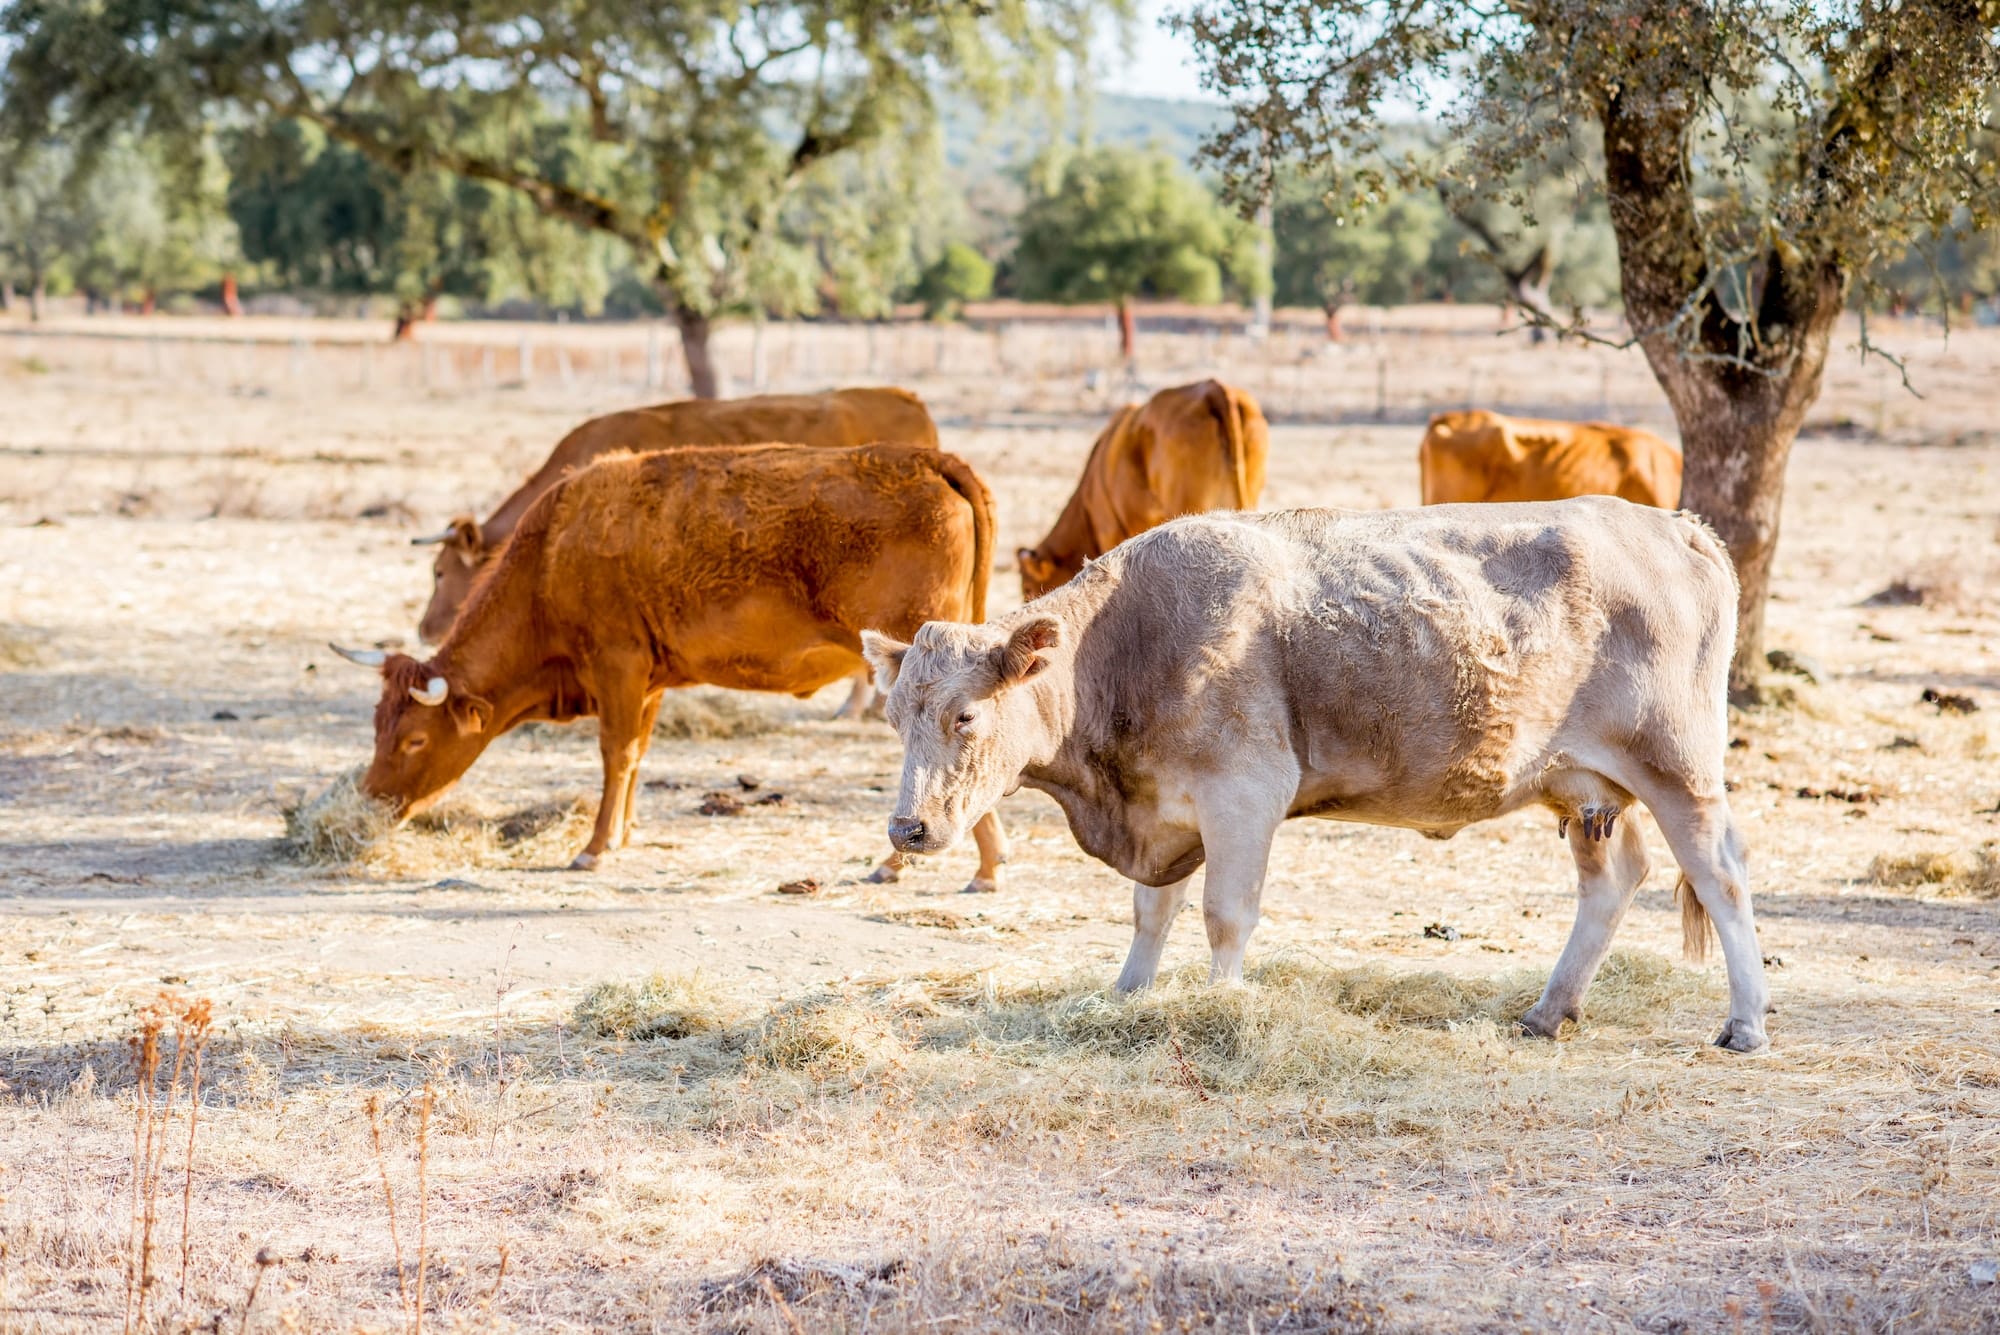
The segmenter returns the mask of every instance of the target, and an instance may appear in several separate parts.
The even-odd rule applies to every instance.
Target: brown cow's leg
[[[964,893],[992,893],[1000,890],[1000,867],[1007,857],[1007,839],[996,812],[989,811],[974,824],[972,832],[980,854],[979,868],[975,877],[964,889]]]
[[[894,883],[900,879],[900,873],[908,864],[909,859],[904,853],[892,850],[889,854],[864,880],[868,883]]]
[[[876,701],[876,695],[872,670],[864,669],[852,677],[852,688],[848,699],[835,714],[835,720],[861,719],[868,716]]]
[[[636,807],[638,793],[641,787],[639,772],[649,748],[664,692],[649,697],[642,713],[638,738],[638,754],[634,762],[632,775],[627,784],[623,825],[619,844],[621,848],[629,846],[636,827]]]
[[[640,724],[646,710],[642,683],[635,690],[609,673],[610,681],[599,688],[600,749],[604,773],[603,788],[592,836],[584,850],[571,862],[572,870],[594,870],[601,856],[618,841],[638,760],[644,749],[644,736]]]

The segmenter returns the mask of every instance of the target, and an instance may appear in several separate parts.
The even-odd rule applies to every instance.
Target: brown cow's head
[[[1017,563],[1020,574],[1024,601],[1030,601],[1066,583],[1081,570],[1081,562],[1074,563],[1045,555],[1033,548],[1019,548],[1017,552]]]
[[[403,654],[348,650],[335,645],[335,651],[363,666],[380,667],[384,689],[375,711],[375,751],[359,787],[366,796],[391,805],[398,820],[421,810],[454,783],[471,765],[492,738],[493,708],[488,700],[454,691],[446,677],[433,666]]]
[[[889,829],[892,844],[903,852],[928,853],[946,849],[1017,784],[1025,767],[1053,751],[1054,737],[1037,699],[1063,643],[1062,624],[1052,616],[1036,616],[1009,630],[993,626],[935,622],[924,625],[909,645],[873,631],[863,631],[863,649],[886,699],[887,716],[905,744],[905,761],[899,797]]]
[[[494,552],[484,541],[480,527],[474,519],[462,516],[454,519],[442,534],[426,538],[412,539],[413,545],[436,545],[440,548],[434,562],[434,585],[432,594],[418,626],[419,636],[427,643],[438,643],[449,630],[479,571]]]

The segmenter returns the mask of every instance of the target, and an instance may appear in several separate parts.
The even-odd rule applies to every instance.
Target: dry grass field
[[[1902,330],[1924,400],[1883,397],[1879,370],[1842,361],[1793,463],[1771,638],[1817,668],[1735,723],[1731,768],[1777,1009],[1769,1053],[1745,1059],[1707,1046],[1725,1014],[1722,969],[1682,964],[1665,844],[1578,1029],[1556,1044],[1513,1035],[1570,926],[1572,865],[1548,818],[1527,813],[1436,844],[1404,832],[1301,821],[1280,832],[1246,988],[1210,989],[1198,910],[1176,925],[1163,986],[1128,1001],[1107,994],[1130,931],[1126,885],[1077,850],[1051,801],[1025,791],[1002,804],[1015,846],[1003,894],[963,898],[970,848],[926,861],[896,886],[868,886],[901,756],[886,725],[830,721],[841,689],[807,702],[693,690],[671,700],[646,770],[636,845],[594,874],[565,873],[599,782],[592,725],[526,728],[495,744],[437,816],[352,852],[287,844],[285,811],[366,759],[375,682],[323,646],[409,639],[429,574],[408,536],[499,498],[575,419],[646,396],[608,378],[344,382],[190,346],[130,356],[56,334],[0,338],[0,1331],[123,1329],[144,1269],[146,1330],[1311,1331],[2000,1331],[2000,440],[1990,427],[2000,333]],[[992,481],[1007,554],[1054,518],[1114,390],[1053,377],[1043,412],[1001,376],[889,368],[934,399],[946,440]],[[1664,418],[1631,358],[1460,334],[1383,338],[1353,377],[1364,407],[1379,359],[1442,386],[1473,356],[1501,401]],[[1393,413],[1279,411],[1267,506],[1412,504],[1421,393]],[[1196,377],[1198,342],[1160,343],[1152,385]],[[1329,356],[1282,370],[1300,388],[1338,371]],[[739,796],[738,815],[700,815],[712,792]],[[1927,688],[1966,699],[1973,713],[1923,703]]]

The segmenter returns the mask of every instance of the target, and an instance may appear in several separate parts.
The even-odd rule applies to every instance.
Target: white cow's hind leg
[[[1769,994],[1750,901],[1748,869],[1743,840],[1723,797],[1703,798],[1677,793],[1656,795],[1640,794],[1654,815],[1698,901],[1720,938],[1730,985],[1730,1013],[1715,1045],[1745,1053],[1766,1046],[1765,1016],[1769,1008]]]
[[[1554,1038],[1565,1020],[1580,1021],[1582,999],[1605,957],[1618,926],[1648,871],[1648,860],[1638,826],[1629,818],[1611,821],[1608,837],[1595,833],[1603,828],[1592,811],[1591,817],[1573,822],[1566,834],[1578,872],[1578,908],[1572,932],[1538,1002],[1520,1020],[1521,1027],[1531,1034]]]
[[[1203,914],[1211,951],[1211,981],[1240,982],[1247,942],[1259,918],[1262,888],[1273,838],[1298,781],[1295,770],[1283,786],[1245,783],[1222,785],[1196,795],[1197,816],[1206,860],[1203,894]]]
[[[1133,888],[1135,933],[1125,965],[1114,986],[1116,992],[1127,993],[1149,986],[1155,978],[1168,932],[1174,919],[1184,904],[1191,877],[1160,887],[1154,887],[1135,882]]]

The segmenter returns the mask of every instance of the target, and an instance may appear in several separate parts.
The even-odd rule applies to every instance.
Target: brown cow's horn
[[[367,668],[379,668],[385,663],[388,656],[387,652],[382,650],[362,650],[346,648],[336,643],[329,642],[329,648],[348,661]]]
[[[433,536],[411,538],[411,545],[440,545],[448,542],[454,537],[455,529],[449,528]]]
[[[442,704],[447,698],[449,689],[448,682],[443,676],[435,676],[430,678],[425,687],[411,687],[409,693],[412,700],[426,706],[436,706]]]

